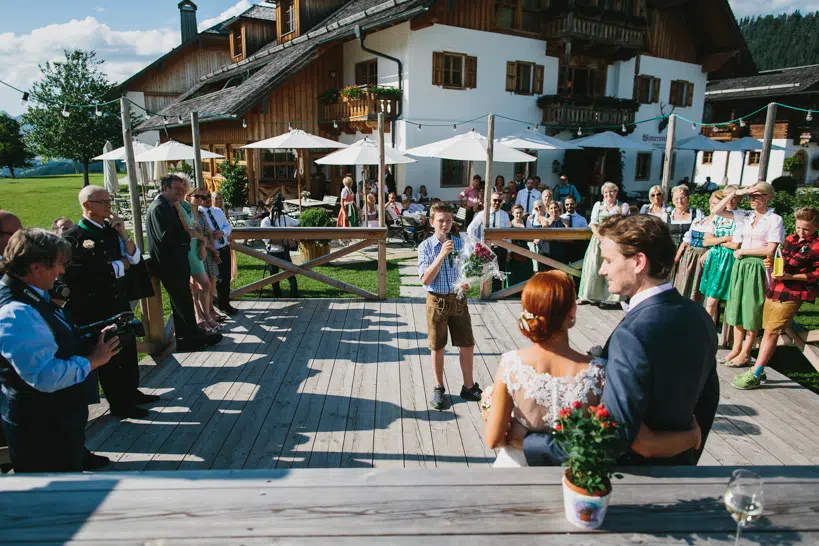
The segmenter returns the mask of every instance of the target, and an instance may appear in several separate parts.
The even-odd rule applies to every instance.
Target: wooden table
[[[734,523],[725,510],[720,499],[733,468],[710,467],[635,469],[617,482],[603,529],[597,532],[581,531],[565,521],[559,468],[493,469],[484,467],[453,469],[355,469],[196,471],[15,476],[0,479],[0,542],[143,544],[380,544],[557,544],[733,544]],[[743,544],[816,544],[819,539],[819,467],[749,467],[764,477],[764,518],[743,531]]]
[[[326,202],[309,198],[303,198],[301,201],[302,208],[321,207],[329,205]],[[286,199],[285,203],[298,207],[299,205],[299,199]]]

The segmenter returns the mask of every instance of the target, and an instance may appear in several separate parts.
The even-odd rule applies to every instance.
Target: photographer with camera
[[[0,323],[0,413],[15,473],[32,472],[74,472],[83,470],[87,452],[84,446],[87,417],[88,390],[97,386],[85,381],[92,371],[106,364],[119,350],[119,338],[104,339],[110,330],[102,330],[90,351],[84,349],[78,330],[70,323],[60,309],[51,303],[48,292],[70,258],[71,250],[70,244],[56,235],[41,229],[23,229],[10,238],[0,265]]]
[[[284,213],[283,206],[283,198],[280,193],[272,202],[268,201],[270,208],[270,215],[261,221],[261,227],[293,227],[299,225],[299,221],[288,216]],[[290,255],[290,250],[296,248],[296,241],[264,239],[267,254],[285,261],[292,263]],[[298,298],[298,289],[296,276],[295,275],[288,278],[290,290],[290,298]],[[282,298],[282,291],[279,282],[272,285],[275,298]],[[270,270],[273,276],[279,272],[279,267],[271,264],[267,266]]]
[[[72,246],[71,260],[65,267],[64,280],[70,290],[70,296],[66,309],[74,321],[82,326],[108,319],[120,313],[131,311],[128,295],[127,275],[130,267],[139,264],[142,256],[126,229],[123,221],[118,218],[111,219],[111,198],[103,187],[88,185],[79,192],[79,201],[83,211],[83,216],[79,223],[66,231],[63,236]],[[127,332],[120,336],[121,351],[108,365],[99,371],[99,380],[113,415],[124,418],[144,418],[148,416],[148,410],[136,406],[159,400],[158,396],[145,394],[139,391],[139,375],[136,339],[132,332]]]

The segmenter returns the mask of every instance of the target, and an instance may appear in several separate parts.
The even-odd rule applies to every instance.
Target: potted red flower
[[[603,405],[591,406],[586,411],[580,402],[574,402],[571,407],[560,410],[558,423],[553,430],[555,441],[569,454],[564,464],[566,468],[563,480],[564,506],[567,519],[573,524],[579,527],[592,529],[600,527],[604,520],[612,489],[611,477],[622,478],[615,471],[616,461],[622,450],[622,443],[617,432],[617,424]]]

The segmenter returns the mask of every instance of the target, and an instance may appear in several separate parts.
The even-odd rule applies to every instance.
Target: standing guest
[[[414,200],[418,203],[425,206],[430,203],[430,198],[427,192],[427,189],[425,185],[420,185],[419,188],[418,194],[415,195]]]
[[[489,221],[490,228],[507,228],[511,227],[509,216],[505,211],[501,210],[502,197],[500,193],[496,192],[491,195],[491,205]],[[481,240],[483,236],[484,222],[484,213],[476,215],[472,222],[468,225],[467,232],[473,239]],[[506,249],[495,245],[491,245],[492,250],[497,255],[499,270],[504,273],[506,272],[507,253]],[[502,280],[493,277],[492,284],[492,291],[499,291],[502,287]]]
[[[564,215],[559,201],[551,201],[549,215],[552,220],[548,227],[553,228],[564,228],[569,227],[570,217]],[[553,242],[550,243],[550,249],[549,253],[550,257],[562,263],[566,263],[570,261],[571,247],[572,242]]]
[[[127,289],[126,278],[129,268],[141,262],[141,254],[125,228],[124,221],[118,218],[111,221],[111,199],[104,187],[89,185],[80,190],[78,198],[83,213],[80,222],[65,232],[63,236],[71,246],[71,258],[65,266],[64,279],[71,291],[71,297],[66,307],[73,321],[82,326],[104,320],[121,313],[131,311]],[[123,418],[144,418],[148,416],[148,410],[136,406],[157,401],[159,396],[143,394],[139,389],[139,373],[136,337],[130,333],[120,336],[120,351],[99,373],[99,381],[113,415]],[[96,395],[90,402],[98,402]]]
[[[704,245],[704,240],[707,235],[714,233],[714,225],[711,216],[695,219],[683,237],[683,241],[676,253],[671,276],[674,286],[681,295],[698,303],[702,303],[703,297],[699,289],[701,281],[705,256],[708,250]],[[715,206],[721,199],[712,196],[710,206]]]
[[[553,196],[552,191],[547,188],[544,188],[541,194],[541,199],[543,202],[545,208],[544,209],[547,214],[550,209],[550,205],[553,200]]]
[[[389,193],[393,193],[397,192],[396,182],[394,176],[392,172],[392,167],[388,166],[385,166],[385,192]]]
[[[516,252],[509,253],[507,262],[508,278],[508,285],[512,286],[528,280],[534,272],[532,260]],[[512,228],[528,228],[532,227],[528,219],[525,214],[522,206],[515,204],[512,209],[513,216],[510,224]],[[528,250],[528,242],[521,240],[513,240],[512,244]]]
[[[356,202],[355,195],[352,188],[354,180],[350,177],[345,177],[342,182],[343,186],[340,196],[341,204],[340,212],[337,219],[337,227],[356,227],[360,225],[360,208]]]
[[[505,191],[509,192],[512,203],[514,204],[516,200],[518,192],[517,186],[515,180],[510,180],[507,184]]]
[[[731,272],[735,261],[734,252],[740,245],[732,241],[736,225],[733,219],[727,219],[717,215],[711,215],[714,226],[714,232],[705,236],[703,245],[709,249],[704,261],[702,275],[699,290],[706,298],[705,306],[707,311],[716,325],[718,321],[719,307],[719,302],[727,300],[730,287]],[[728,186],[723,190],[718,190],[712,195],[712,199],[716,198],[718,202],[725,198],[726,192],[735,192],[738,186]],[[726,204],[726,211],[732,211],[737,209],[739,198],[735,197]]]
[[[375,194],[368,194],[366,198],[365,210],[365,214],[366,222],[367,227],[379,227],[378,212]]]
[[[670,208],[666,206],[664,201],[665,197],[662,187],[658,185],[653,185],[649,191],[649,197],[650,203],[643,205],[640,210],[640,214],[648,214],[660,218],[662,221],[667,222],[668,216],[668,210]]]
[[[768,203],[774,196],[773,186],[765,182],[759,182],[753,186],[730,192],[712,209],[712,213],[735,221],[736,227],[733,238],[735,243],[740,243],[740,248],[734,251],[735,262],[732,269],[729,294],[725,312],[726,323],[734,327],[734,341],[732,351],[719,361],[730,367],[747,366],[751,360],[750,354],[762,324],[762,317],[768,278],[768,272],[764,264],[764,258],[773,256],[777,248],[784,241],[784,228],[783,219],[768,208]],[[732,198],[749,194],[752,211],[742,210],[727,211],[726,207]]]
[[[518,191],[516,202],[517,204],[522,206],[526,215],[530,215],[532,213],[534,202],[541,199],[541,192],[535,188],[535,181],[533,177],[530,177],[526,182],[526,189]]]
[[[588,223],[585,217],[577,213],[577,201],[574,197],[570,196],[565,198],[564,202],[565,212],[561,217],[564,221],[565,228],[579,228],[588,227]]]
[[[678,249],[682,243],[684,234],[690,229],[692,223],[696,220],[703,218],[703,214],[700,210],[695,210],[689,207],[689,187],[681,184],[672,189],[672,200],[674,207],[670,210],[666,220],[672,239]],[[672,283],[673,281],[673,271],[672,273]]]
[[[271,207],[271,211],[268,217],[262,220],[261,227],[265,228],[294,227],[299,225],[299,221],[284,214],[282,194],[279,194]],[[287,262],[292,263],[292,259],[290,255],[290,251],[296,249],[296,241],[264,239],[267,254]],[[297,276],[293,274],[288,280],[291,298],[298,298]],[[272,285],[275,298],[281,298],[283,294],[279,283],[277,282]],[[279,267],[270,263],[269,267],[272,275],[276,275],[279,271]],[[370,193],[368,200],[375,197]]]
[[[608,217],[618,215],[628,216],[630,213],[628,204],[618,202],[617,197],[619,188],[611,182],[607,182],[602,185],[603,200],[595,203],[593,208],[589,225],[593,233],[585,254],[580,285],[578,291],[578,304],[597,302],[605,304],[618,304],[621,300],[619,296],[610,294],[608,288],[606,279],[598,273],[602,264],[601,243],[597,233],[597,226]]]
[[[502,202],[501,209],[511,215],[512,208],[515,203],[514,196],[513,198],[514,193],[510,191],[508,187],[503,190],[502,195]]]
[[[552,218],[548,214],[544,201],[537,199],[532,207],[533,211],[528,220],[529,227],[545,228],[550,226],[552,222]],[[535,238],[529,246],[531,251],[544,256],[549,254],[550,250],[550,246],[548,241]],[[534,260],[532,263],[534,269],[538,271],[546,271],[546,266]]]
[[[461,251],[463,243],[459,236],[453,237],[449,234],[453,224],[453,212],[450,206],[436,205],[430,210],[430,221],[435,231],[431,237],[422,242],[418,249],[419,263],[419,277],[427,293],[426,310],[429,346],[434,377],[434,386],[431,402],[432,408],[443,410],[445,389],[443,385],[444,355],[448,329],[454,346],[459,347],[460,363],[463,379],[463,386],[460,393],[461,398],[470,401],[480,401],[482,392],[477,382],[473,381],[473,370],[474,340],[467,300],[464,296],[469,287],[464,287],[461,294],[456,294],[454,285],[458,277],[457,259],[450,254]]]
[[[214,279],[212,279],[211,286],[210,313],[219,322],[224,322],[228,319],[228,315],[223,314],[218,311],[215,306],[218,300],[217,292],[218,276]],[[212,204],[212,206],[223,211],[225,210],[225,203],[221,192],[216,191],[210,194],[210,201],[206,195],[203,199],[203,204]],[[217,265],[221,265],[221,250],[217,250],[214,259]],[[215,247],[215,239],[212,228],[210,228],[211,224],[210,220],[206,218],[208,221],[208,228]],[[235,261],[235,254],[231,249],[231,258]]]
[[[819,229],[819,209],[804,207],[795,211],[796,224],[794,233],[786,238],[782,248],[782,256],[784,263],[784,274],[774,275],[764,303],[762,327],[765,331],[760,346],[756,366],[752,369],[735,377],[731,384],[736,388],[744,390],[757,388],[767,379],[764,369],[776,350],[778,337],[788,328],[803,302],[813,303],[817,297],[819,278],[819,239],[816,234]],[[766,258],[766,267],[770,270],[773,264],[771,258]]]
[[[60,216],[52,222],[51,231],[60,236],[62,236],[64,232],[71,228],[74,224],[69,218],[64,216]]]
[[[192,290],[195,312],[198,320],[197,325],[206,332],[214,332],[220,330],[220,326],[210,312],[211,287],[210,272],[206,268],[207,257],[209,252],[209,246],[215,250],[212,240],[208,235],[209,231],[208,223],[203,214],[199,212],[198,207],[207,200],[203,199],[207,194],[207,190],[196,188],[186,192],[186,200],[176,204],[182,222],[189,227],[191,236],[191,249],[189,253],[189,259],[191,270]],[[211,261],[212,266],[216,266],[216,272],[218,275],[218,265]]]
[[[4,210],[0,210],[0,258],[2,258],[6,247],[12,235],[13,235],[23,227],[18,217],[10,212]]]
[[[524,174],[521,172],[516,172],[515,175],[514,184],[515,182],[516,191],[521,191],[526,186],[526,182],[524,179]]]
[[[184,351],[198,351],[221,341],[222,335],[218,333],[206,334],[197,327],[192,296],[189,283],[190,273],[189,253],[191,236],[180,220],[175,204],[183,199],[185,183],[183,179],[176,175],[169,175],[161,179],[161,192],[149,206],[146,225],[149,251],[157,273],[169,296],[173,313],[177,350]]]
[[[502,193],[504,189],[505,185],[505,178],[501,175],[497,175],[496,178],[493,188],[493,193]]]
[[[474,175],[470,186],[464,189],[459,196],[461,205],[467,209],[466,220],[466,224],[470,223],[474,215],[480,208],[482,201],[482,194],[480,189],[481,183],[480,175]]]
[[[18,230],[3,244],[4,256],[0,263],[0,382],[0,420],[8,445],[8,451],[15,473],[46,472],[78,472],[86,469],[88,452],[84,446],[88,412],[89,383],[85,381],[91,372],[105,365],[119,350],[119,338],[104,339],[110,328],[100,333],[90,353],[84,348],[78,331],[57,306],[51,303],[48,293],[70,258],[71,244],[52,233],[37,229]]]
[[[577,202],[581,201],[581,197],[576,187],[572,184],[570,184],[566,175],[561,175],[558,183],[554,188],[554,200],[561,202],[565,202],[566,198],[571,197]]]
[[[210,229],[213,235],[215,248],[219,251],[219,277],[216,288],[217,300],[216,307],[223,313],[230,315],[236,315],[239,311],[230,304],[230,289],[232,262],[232,257],[229,244],[229,239],[232,228],[222,209],[215,204],[216,197],[215,193],[199,207],[199,211],[203,213],[208,221]]]

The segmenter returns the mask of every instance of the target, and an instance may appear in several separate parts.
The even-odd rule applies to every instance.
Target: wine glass
[[[763,513],[763,482],[759,475],[744,469],[739,469],[732,472],[732,477],[725,491],[723,499],[727,510],[737,523],[737,530],[735,540],[735,546],[739,544],[741,530],[747,523],[751,523],[760,519]]]

